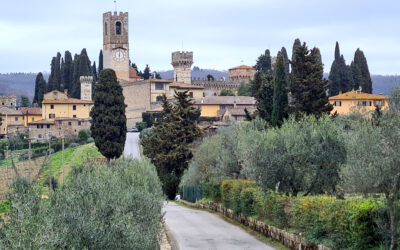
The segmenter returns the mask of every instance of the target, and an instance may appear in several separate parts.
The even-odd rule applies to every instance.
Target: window
[[[50,127],[50,125],[47,125],[48,130]]]
[[[72,124],[72,122],[68,122],[68,125],[71,126]]]
[[[42,135],[40,134],[38,134],[38,138],[42,138]]]
[[[203,91],[203,97],[205,97],[205,93]]]
[[[3,101],[2,104],[3,105],[5,105]]]
[[[156,102],[161,102],[162,101],[162,97],[161,96],[157,96],[156,98]]]
[[[34,122],[34,118],[32,118],[32,122]]]
[[[81,122],[79,120],[78,122],[78,126],[81,126]]]
[[[11,106],[13,106],[13,103],[11,103]]]
[[[121,35],[122,26],[121,22],[117,21],[119,22],[116,22],[116,33],[117,35]]]
[[[41,128],[40,127],[40,125],[37,125],[37,129]]]
[[[341,106],[341,101],[335,101],[334,104],[334,106]]]
[[[155,83],[155,89],[158,90],[164,90],[164,84],[162,83]]]
[[[377,100],[376,102],[376,106],[382,106],[382,100]]]
[[[359,101],[358,104],[358,106],[371,106],[371,101]]]
[[[190,99],[191,98],[193,98],[193,92],[189,92]]]
[[[223,110],[225,110],[226,106],[224,105],[220,105],[220,109]]]
[[[62,121],[58,121],[58,124],[61,125],[62,125]]]
[[[51,119],[55,118],[55,114],[49,114],[49,119]]]
[[[18,117],[15,117],[15,121],[18,121]]]
[[[50,109],[54,109],[54,105],[52,105],[54,104],[50,105]]]
[[[73,105],[73,110],[76,110],[76,105]]]
[[[73,115],[73,118],[76,118],[76,115]]]
[[[108,35],[108,31],[106,30],[108,30],[108,26],[107,22],[105,22],[104,27],[104,34],[107,35]]]

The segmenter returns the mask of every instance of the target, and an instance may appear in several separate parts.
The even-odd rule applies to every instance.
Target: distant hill
[[[31,101],[34,96],[35,81],[37,73],[9,73],[7,74],[0,74],[0,94],[13,95],[21,96],[22,95],[28,96]],[[45,72],[44,76],[47,81],[49,75]]]
[[[32,101],[34,94],[34,87],[35,83],[36,73],[10,73],[6,74],[0,74],[0,94],[5,94],[9,95],[11,94],[19,96],[23,95],[28,96]],[[394,87],[395,83],[400,83],[400,75],[373,75],[371,76],[373,83],[373,92],[376,94],[382,93],[387,96],[389,95],[392,88]],[[201,78],[206,78],[210,73],[215,79],[219,79],[222,77],[228,78],[228,71],[222,71],[210,69],[201,69],[195,66],[192,71],[192,77]],[[168,71],[162,71],[158,72],[163,79],[173,79],[173,69]],[[44,72],[44,76],[47,82],[49,74]],[[324,78],[328,76],[328,74],[324,74]]]

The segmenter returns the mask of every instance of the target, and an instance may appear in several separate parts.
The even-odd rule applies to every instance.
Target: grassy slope
[[[102,157],[102,156],[97,149],[93,142],[92,143],[72,148],[69,148],[64,151],[65,167],[65,176],[67,177],[73,166],[78,166],[83,164],[88,158],[97,157]],[[52,155],[51,164],[52,175],[57,179],[60,184],[62,183],[62,152],[60,151]],[[50,162],[44,168],[41,173],[37,181],[39,185],[43,186],[44,182],[49,178],[50,172]]]

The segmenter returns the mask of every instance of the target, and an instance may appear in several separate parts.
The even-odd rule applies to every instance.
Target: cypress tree
[[[357,90],[360,86],[362,88],[362,92],[368,93],[372,93],[372,82],[367,62],[367,60],[363,52],[359,49],[357,49],[355,53],[353,62],[351,64],[351,69],[354,85],[353,83],[353,88]]]
[[[271,126],[280,126],[285,118],[287,118],[288,114],[288,98],[287,81],[287,77],[285,71],[285,65],[283,57],[281,52],[278,53],[274,77],[274,85],[273,104],[271,120]]]
[[[73,69],[73,62],[71,53],[69,51],[65,51],[64,58],[64,63],[62,68],[61,66],[61,83],[62,87],[61,90],[66,89],[71,90],[72,81]]]
[[[270,51],[267,49],[264,54],[260,55],[257,60],[255,67],[257,71],[264,73],[270,72],[272,68]]]
[[[57,52],[56,61],[55,73],[56,85],[56,89],[61,90],[62,90],[61,87],[61,63],[60,65],[61,61],[61,53],[59,52]]]
[[[74,68],[72,85],[71,92],[72,97],[80,99],[80,93],[81,89],[80,84],[80,76],[92,76],[93,73],[91,63],[89,59],[86,50],[84,48],[79,56],[75,56],[74,61]]]
[[[146,67],[143,73],[143,77],[145,81],[146,80],[149,79],[151,75],[151,71],[149,66],[146,64]]]
[[[259,90],[255,96],[255,98],[257,101],[257,110],[260,117],[269,123],[271,123],[272,112],[273,106],[274,86],[274,82],[273,78],[271,74],[265,74],[261,76],[261,85],[259,89]]]
[[[304,113],[308,115],[313,114],[319,116],[324,113],[328,113],[334,108],[330,104],[326,92],[329,86],[329,82],[323,78],[323,65],[321,61],[321,55],[318,48],[314,48],[309,51],[305,43],[302,46],[298,47],[294,56],[294,63],[292,63],[291,84],[290,90],[293,100],[291,105],[294,113],[299,114]]]
[[[282,54],[285,66],[285,72],[288,74],[290,70],[290,63],[289,61],[287,52],[285,47],[282,47],[281,50],[281,54]]]
[[[99,65],[98,72],[100,75],[101,70],[103,70],[103,54],[102,50],[100,50],[99,57]]]
[[[121,156],[124,150],[127,129],[126,125],[125,106],[122,88],[117,80],[115,72],[111,69],[105,69],[100,72],[99,80],[95,87],[94,102],[94,106],[90,114],[92,119],[91,128],[92,137],[94,138],[95,144],[103,156],[105,156],[108,160],[118,158]]]
[[[46,92],[46,82],[43,77],[43,73],[39,72],[36,77],[35,84],[35,93],[33,101],[33,103],[37,103],[40,107],[41,106],[43,99],[44,95]]]
[[[64,79],[63,75],[64,77],[65,65],[64,58],[62,58],[61,61],[61,68],[60,66],[61,78],[60,87],[60,91],[63,91],[64,89]]]
[[[56,69],[57,65],[56,61],[58,59],[55,57],[53,57],[51,63],[51,70],[50,75],[48,80],[47,91],[50,91],[58,89],[57,86]]]
[[[295,53],[297,48],[301,46],[301,42],[300,39],[296,38],[298,39],[295,39],[292,50],[292,63],[295,59]]]
[[[332,64],[330,73],[329,74],[329,79],[331,83],[331,86],[328,92],[329,92],[330,97],[331,96],[337,95],[340,91],[345,92],[350,91],[353,87],[353,80],[352,73],[350,67],[346,65],[344,57],[340,53],[339,43],[337,42],[336,41],[335,52],[335,59]]]
[[[92,68],[93,74],[92,72],[93,76],[92,89],[92,99],[94,95],[95,85],[98,79],[98,77],[96,65],[95,61],[94,60]]]

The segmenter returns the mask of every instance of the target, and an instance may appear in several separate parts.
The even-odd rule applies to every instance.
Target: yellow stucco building
[[[333,115],[336,111],[338,115],[345,114],[349,114],[353,112],[357,112],[365,114],[369,112],[373,112],[377,106],[381,106],[381,110],[385,110],[389,108],[389,98],[382,95],[383,94],[376,95],[367,93],[363,93],[360,89],[343,93],[339,93],[339,95],[333,96],[329,98],[329,102],[333,105],[333,109],[331,112]]]
[[[56,90],[49,92],[44,95],[44,99],[42,103],[42,119],[51,120],[55,120],[55,118],[90,118],[90,112],[94,104],[92,100],[84,100],[72,98],[68,96],[67,92],[63,92]]]
[[[235,110],[234,112],[245,109],[252,110],[256,107],[256,101],[254,97],[242,96],[212,96],[210,97],[205,97],[200,99],[196,99],[195,105],[201,109],[201,117],[221,117],[225,110]]]

